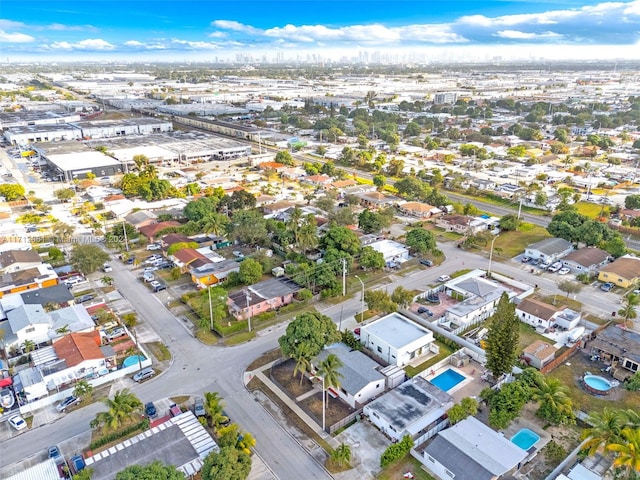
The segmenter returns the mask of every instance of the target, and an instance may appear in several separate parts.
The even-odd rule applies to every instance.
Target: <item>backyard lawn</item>
[[[436,340],[435,339],[435,344],[440,347],[439,354],[418,365],[414,367],[410,366],[405,367],[405,372],[409,377],[413,377],[440,361],[452,354],[453,350],[448,346]]]
[[[410,455],[407,455],[406,457],[393,463],[385,468],[377,477],[378,480],[390,480],[403,479],[403,475],[408,472],[412,473],[415,480],[435,480],[435,478],[428,474],[422,467],[421,463],[416,459]]]
[[[555,342],[536,332],[533,327],[523,322],[519,322],[519,336],[518,351],[520,352],[533,343],[537,340],[541,340],[549,344],[554,344]]]

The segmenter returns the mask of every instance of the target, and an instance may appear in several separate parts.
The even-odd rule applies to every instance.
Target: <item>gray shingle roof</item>
[[[565,251],[571,247],[571,243],[565,239],[557,238],[548,238],[535,243],[526,248],[532,250],[537,250],[542,253],[546,255],[555,255],[561,253]]]
[[[347,346],[343,344],[334,344],[322,351],[313,361],[315,366],[326,359],[330,354],[334,354],[342,361],[343,365],[338,372],[342,374],[340,387],[353,396],[372,382],[385,382],[385,377],[376,369],[381,366],[376,362],[359,351],[352,350]]]

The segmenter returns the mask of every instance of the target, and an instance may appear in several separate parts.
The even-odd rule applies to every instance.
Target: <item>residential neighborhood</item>
[[[284,65],[268,72],[231,68],[214,73],[188,66],[179,80],[172,69],[139,65],[134,68],[73,72],[62,65],[26,72],[11,67],[1,78],[0,289],[0,477],[13,480],[73,478],[114,479],[137,468],[166,469],[179,478],[223,479],[210,473],[231,464],[239,479],[335,478],[340,479],[636,479],[640,377],[640,177],[636,177],[640,156],[640,83],[630,68],[610,71],[559,64],[547,70],[529,68],[441,69],[365,75],[351,67],[317,78],[311,69],[295,75]]]

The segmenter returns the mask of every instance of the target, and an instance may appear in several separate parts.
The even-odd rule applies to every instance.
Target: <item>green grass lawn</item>
[[[410,472],[414,475],[413,479],[420,480],[435,480],[435,478],[430,475],[422,468],[422,464],[416,459],[409,454],[404,458],[397,461],[388,466],[377,476],[377,480],[393,480],[402,479],[405,473]]]
[[[575,311],[581,311],[582,307],[582,303],[578,301],[567,297],[566,293],[562,292],[562,294],[555,295],[551,295],[543,297],[540,300],[546,303],[559,307],[564,305],[571,309]]]
[[[531,227],[527,226],[519,231],[502,232],[495,242],[494,249],[494,257],[503,258],[512,258],[519,254],[523,253],[526,247],[532,244],[551,236],[546,229],[540,226],[535,226]],[[488,252],[490,248],[490,243],[484,248]]]
[[[405,372],[409,377],[413,377],[440,361],[452,354],[453,350],[449,347],[436,340],[435,339],[435,344],[437,344],[440,348],[439,354],[420,364],[415,367],[411,366],[405,367]]]
[[[519,334],[520,332],[518,347],[518,351],[520,352],[533,343],[538,340],[541,340],[548,344],[552,344],[556,343],[542,335],[537,333],[533,327],[520,321],[519,326]]]
[[[597,218],[601,216],[603,212],[609,212],[609,207],[589,202],[578,202],[576,205],[578,213],[582,214],[590,218]]]
[[[166,346],[161,342],[151,342],[143,344],[146,348],[155,356],[158,361],[165,361],[171,359],[171,354]]]

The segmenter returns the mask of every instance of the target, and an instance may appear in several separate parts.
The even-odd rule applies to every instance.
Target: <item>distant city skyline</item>
[[[375,0],[281,1],[240,0],[232,1],[186,0],[124,1],[79,0],[75,2],[3,0],[0,22],[0,62],[101,60],[108,61],[263,61],[273,63],[292,61],[354,61],[362,63],[386,63],[394,61],[525,59],[592,59],[603,58],[640,59],[640,0],[613,2],[586,0],[472,0],[437,1],[429,0],[397,0],[392,2]]]

